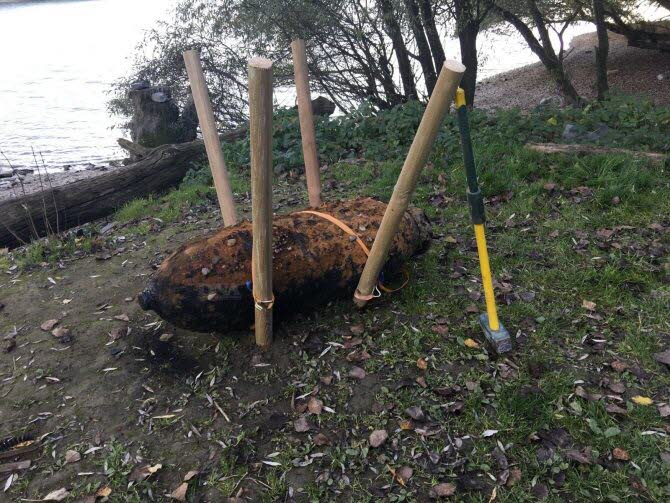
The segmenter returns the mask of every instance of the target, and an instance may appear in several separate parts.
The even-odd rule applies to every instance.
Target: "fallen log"
[[[556,153],[561,154],[588,155],[605,155],[609,154],[624,155],[649,159],[655,162],[662,162],[667,158],[667,154],[650,152],[638,151],[620,148],[608,147],[580,144],[567,144],[545,143],[541,144],[535,143],[527,143],[524,148],[533,151],[546,154],[552,154]]]
[[[372,245],[387,205],[368,197],[355,200],[323,204],[318,211],[335,217],[358,234],[360,242],[329,220],[309,212],[299,212],[273,218],[273,289],[275,300],[273,311],[275,322],[324,304],[334,299],[351,297],[368,256],[363,248]],[[145,290],[139,294],[138,301],[143,309],[152,310],[174,325],[194,331],[219,332],[249,329],[254,321],[254,303],[251,280],[252,234],[251,222],[245,221],[233,226],[224,228],[209,236],[183,246],[165,260]],[[385,270],[394,271],[412,256],[426,249],[430,240],[430,224],[424,212],[411,207],[404,215],[398,232],[394,238]]]
[[[108,215],[116,211],[129,201],[154,193],[158,193],[179,184],[190,168],[193,161],[203,158],[205,151],[202,141],[193,141],[188,143],[165,145],[154,149],[142,160],[101,175],[0,202],[0,248],[18,246],[32,239],[68,229]]]

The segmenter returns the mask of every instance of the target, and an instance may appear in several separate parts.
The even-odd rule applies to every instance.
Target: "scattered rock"
[[[376,448],[380,446],[385,443],[388,438],[388,434],[386,430],[383,429],[379,430],[375,430],[370,434],[369,438],[369,442],[372,448]]]
[[[40,328],[44,331],[50,332],[51,331],[52,331],[57,324],[58,326],[59,320],[55,319],[51,319],[44,322],[40,325]]]

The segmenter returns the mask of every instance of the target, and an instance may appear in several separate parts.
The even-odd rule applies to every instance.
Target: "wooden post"
[[[236,224],[237,220],[233,197],[217,130],[211,102],[207,88],[204,75],[198,53],[194,50],[184,51],[183,55],[187,71],[206,150],[225,227]]]
[[[307,186],[310,206],[314,208],[321,206],[321,193],[320,170],[316,144],[314,122],[310,91],[307,61],[304,40],[296,39],[291,44],[294,71],[298,102],[298,108]]]
[[[250,121],[251,173],[252,207],[252,230],[253,234],[252,257],[252,272],[253,294],[255,301],[255,332],[256,344],[261,347],[268,347],[272,340],[272,309],[274,300],[272,284],[272,135],[272,106],[272,61],[257,56],[249,61],[249,99]]]
[[[420,174],[427,160],[437,135],[451,104],[465,68],[459,61],[447,60],[444,64],[409,151],[381,223],[354,296],[354,302],[361,308],[373,297],[373,291],[388,255],[389,250],[412,197]]]

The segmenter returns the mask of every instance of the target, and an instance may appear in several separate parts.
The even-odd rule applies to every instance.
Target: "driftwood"
[[[153,150],[140,161],[104,174],[34,193],[0,202],[0,248],[17,246],[34,238],[44,236],[50,233],[59,232],[111,214],[130,201],[153,193],[157,193],[178,185],[190,168],[193,161],[203,158],[205,151],[202,140],[185,143],[161,146]]]
[[[525,145],[526,149],[537,152],[547,154],[552,154],[556,153],[561,154],[590,155],[608,154],[627,155],[642,158],[646,158],[656,162],[662,162],[667,158],[666,154],[660,153],[637,151],[627,149],[580,144],[565,144],[545,143],[541,144],[535,143],[530,143]]]

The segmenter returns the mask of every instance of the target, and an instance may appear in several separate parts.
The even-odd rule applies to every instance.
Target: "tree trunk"
[[[526,41],[530,48],[538,57],[559,87],[562,93],[568,102],[575,105],[581,104],[582,100],[573,85],[561,62],[556,55],[548,35],[546,27],[537,7],[532,0],[529,0],[529,5],[534,5],[533,13],[536,23],[541,23],[538,27],[543,43],[537,40],[531,29],[525,24],[523,20],[511,12],[496,5],[492,5],[493,10],[499,14],[506,21],[513,25]]]
[[[101,175],[16,198],[0,202],[0,247],[15,247],[34,238],[65,230],[108,215],[115,212],[126,203],[134,199],[166,190],[179,184],[190,168],[193,161],[203,159],[205,152],[203,141],[194,141],[186,143],[166,145],[154,149],[141,160],[135,163]]]
[[[598,100],[603,100],[608,91],[607,64],[609,49],[609,43],[607,29],[605,23],[604,7],[603,0],[593,0],[594,21],[597,29],[598,45],[595,49],[597,80],[597,96]]]
[[[431,0],[419,0],[422,18],[428,40],[432,53],[436,73],[439,73],[446,59],[445,54],[435,22],[435,18],[431,3]]]
[[[462,63],[467,67],[460,85],[465,90],[466,102],[469,107],[473,107],[474,105],[478,65],[478,54],[476,44],[479,28],[479,23],[470,20],[464,27],[460,28],[458,33],[460,45]]]
[[[425,34],[423,25],[420,16],[419,9],[415,0],[406,0],[404,1],[408,14],[409,20],[415,40],[417,45],[419,62],[423,70],[428,96],[432,95],[433,90],[437,81],[437,75],[433,63],[430,47]]]
[[[418,99],[418,96],[408,52],[403,38],[401,29],[398,23],[390,0],[381,0],[380,5],[385,25],[385,30],[391,40],[398,64],[401,80],[403,85],[404,95],[406,100],[413,99]]]

